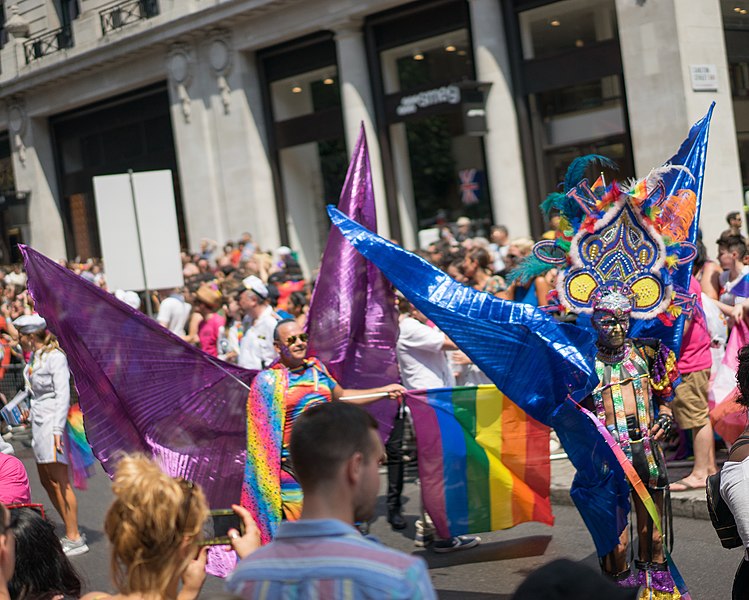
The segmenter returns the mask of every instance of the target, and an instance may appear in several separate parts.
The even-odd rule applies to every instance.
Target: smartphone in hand
[[[244,534],[244,525],[240,517],[231,508],[211,510],[208,518],[203,526],[203,539],[200,545],[229,545],[231,541],[228,534],[229,530],[234,529],[242,535]]]

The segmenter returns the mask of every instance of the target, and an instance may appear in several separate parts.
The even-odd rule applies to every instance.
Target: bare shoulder
[[[80,600],[109,600],[115,597],[107,593],[94,591],[95,592],[90,592],[81,597]]]

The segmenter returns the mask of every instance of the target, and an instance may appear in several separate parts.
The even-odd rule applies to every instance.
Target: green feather
[[[511,270],[508,274],[506,279],[509,284],[516,281],[522,286],[550,270],[553,266],[538,259],[535,255],[531,254],[520,262],[518,266]]]

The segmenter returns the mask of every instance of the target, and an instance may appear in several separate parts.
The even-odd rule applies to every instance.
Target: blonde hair
[[[509,245],[517,248],[523,257],[528,256],[531,252],[534,245],[533,239],[525,238],[518,238],[511,241]]]
[[[48,330],[44,329],[28,334],[42,343],[43,347],[41,350],[41,355],[55,350],[61,350],[57,337]]]
[[[181,574],[193,558],[192,553],[183,552],[183,539],[188,538],[195,548],[198,544],[203,524],[208,515],[208,506],[202,491],[197,485],[165,475],[154,462],[142,455],[128,455],[119,460],[113,482],[114,501],[105,518],[105,531],[112,545],[111,567],[113,583],[121,594],[156,593],[164,598],[172,578]]]

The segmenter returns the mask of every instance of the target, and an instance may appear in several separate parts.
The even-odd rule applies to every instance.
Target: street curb
[[[707,505],[707,501],[704,493],[698,497],[685,495],[681,493],[677,494],[672,493],[671,498],[672,512],[674,516],[704,520],[710,520]],[[575,506],[570,496],[568,487],[556,485],[552,485],[550,489],[550,495],[551,503],[555,505]]]

